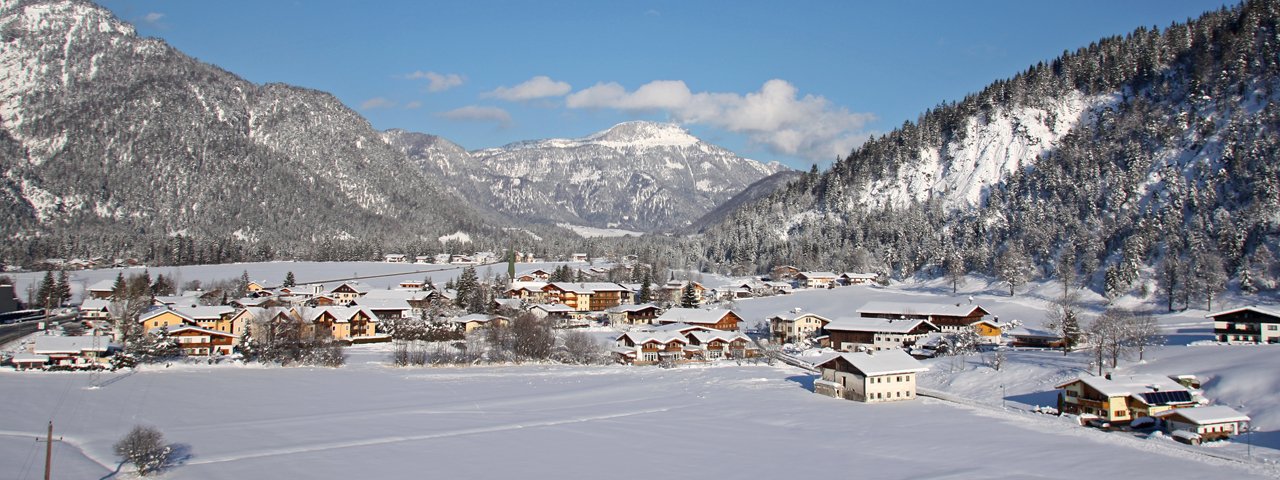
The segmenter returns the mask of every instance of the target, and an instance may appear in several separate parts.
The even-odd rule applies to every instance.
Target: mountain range
[[[429,173],[443,179],[461,195],[512,217],[538,222],[645,231],[666,231],[684,227],[759,179],[786,169],[776,162],[766,164],[741,157],[721,147],[704,142],[677,125],[640,121],[624,123],[583,138],[527,141],[469,152],[443,138],[398,130],[385,131],[382,137]]]
[[[389,248],[418,254],[450,249],[441,238],[469,238],[479,250],[531,244],[537,238],[570,235],[550,223],[657,230],[685,226],[750,183],[782,168],[741,158],[721,148],[702,142],[676,126],[641,122],[624,124],[584,139],[535,141],[470,152],[438,137],[394,130],[382,132],[328,93],[280,84],[258,85],[181,53],[158,39],[138,37],[133,27],[97,5],[81,0],[33,0],[0,4],[0,220],[0,234],[14,240],[0,249],[5,261],[23,263],[47,257],[136,256],[160,263],[214,262],[287,257],[327,259],[367,258]]]

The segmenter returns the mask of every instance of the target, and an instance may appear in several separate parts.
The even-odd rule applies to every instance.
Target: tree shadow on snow
[[[1214,340],[1213,329],[1208,327],[1191,327],[1189,328],[1178,328],[1173,333],[1164,335],[1166,345],[1178,345],[1185,346],[1195,341]]]
[[[814,383],[817,378],[815,375],[794,375],[786,378],[787,381],[793,382],[798,384],[805,389],[811,392],[814,391]]]
[[[179,443],[174,443],[169,445],[170,449],[170,455],[163,469],[166,470],[183,465],[195,456],[191,445]]]
[[[1251,444],[1257,447],[1262,447],[1274,449],[1280,449],[1280,431],[1256,431],[1238,436],[1232,439],[1232,441],[1241,444]]]
[[[1039,406],[1052,407],[1057,408],[1058,390],[1035,392],[1007,396],[1004,400],[1011,402],[1019,403],[1031,407]]]

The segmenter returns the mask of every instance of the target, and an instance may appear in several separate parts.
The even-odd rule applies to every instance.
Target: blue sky
[[[257,83],[282,82],[331,92],[381,129],[398,128],[440,135],[471,149],[497,146],[517,140],[583,136],[629,119],[677,121],[697,135],[753,159],[779,161],[800,169],[816,162],[824,165],[870,135],[889,131],[941,102],[958,100],[994,81],[1108,35],[1123,34],[1143,25],[1163,27],[1221,6],[1221,1],[1164,0],[1041,2],[1015,1],[772,2],[756,1],[525,1],[403,2],[103,0],[104,6],[137,26],[140,35],[160,37],[182,51]]]

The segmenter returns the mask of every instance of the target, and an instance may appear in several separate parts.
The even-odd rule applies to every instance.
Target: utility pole
[[[51,476],[52,443],[55,439],[53,437],[53,428],[52,421],[49,421],[48,426],[47,435],[43,440],[46,444],[46,454],[44,470],[44,480],[50,480]],[[35,441],[42,441],[38,437]],[[61,441],[61,437],[55,440]]]

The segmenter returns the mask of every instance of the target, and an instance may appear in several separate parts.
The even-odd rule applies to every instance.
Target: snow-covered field
[[[899,478],[1083,478],[1102,476],[1208,478],[1267,474],[1263,467],[1240,468],[1223,461],[1189,456],[1160,444],[1132,447],[1119,439],[1050,418],[992,412],[929,399],[895,404],[870,405],[821,397],[809,391],[813,377],[791,367],[731,366],[678,368],[580,367],[536,365],[462,368],[393,368],[385,365],[385,347],[357,347],[348,366],[338,369],[177,366],[93,377],[88,374],[0,373],[0,387],[6,394],[6,415],[0,416],[0,462],[7,478],[39,478],[42,446],[33,441],[51,417],[63,442],[55,444],[55,477],[100,478],[117,469],[109,446],[137,422],[156,426],[187,455],[184,462],[163,475],[168,478],[533,478],[768,478],[850,477]],[[91,383],[117,380],[100,389],[86,389]]]
[[[387,345],[353,347],[349,365],[339,369],[180,365],[147,367],[135,373],[52,373],[0,371],[0,391],[5,392],[5,415],[0,415],[0,478],[39,478],[43,448],[33,440],[51,418],[63,442],[55,444],[55,477],[102,478],[118,468],[110,445],[135,424],[155,425],[183,449],[185,461],[164,475],[168,478],[383,478],[391,477],[542,478],[742,477],[1012,478],[1280,476],[1280,375],[1280,347],[1188,345],[1209,338],[1212,327],[1203,310],[1157,315],[1170,343],[1147,353],[1146,361],[1124,360],[1118,373],[1198,374],[1208,398],[1250,414],[1256,432],[1245,438],[1192,449],[1163,437],[1149,438],[1077,427],[1065,418],[1027,413],[1031,405],[1055,405],[1054,385],[1088,371],[1088,353],[1013,350],[1000,372],[986,365],[981,356],[931,359],[920,386],[962,398],[962,405],[927,398],[896,404],[868,405],[817,396],[811,392],[813,376],[793,367],[730,365],[676,368],[527,365],[456,368],[397,368],[387,365]],[[1010,298],[1002,286],[972,277],[958,295],[940,281],[811,291],[735,302],[733,307],[751,324],[796,307],[832,318],[856,316],[856,309],[868,301],[975,302],[1003,319],[1039,327],[1056,284],[1033,284]],[[253,279],[273,280],[292,270],[301,282],[356,276],[391,275],[361,281],[377,289],[429,275],[441,284],[461,271],[459,267],[361,262],[331,263],[284,262],[151,269],[187,280],[232,278],[247,270]],[[82,284],[116,276],[116,269],[73,273]],[[1087,317],[1102,309],[1101,297],[1086,296]],[[1203,452],[1230,458],[1253,457],[1252,464],[1206,456]],[[518,269],[553,268],[555,264],[521,264]],[[1247,300],[1228,296],[1222,306],[1244,304]],[[22,274],[18,282],[38,281],[39,274]],[[1124,298],[1122,304],[1143,308],[1138,299]],[[714,276],[707,284],[730,281]]]

